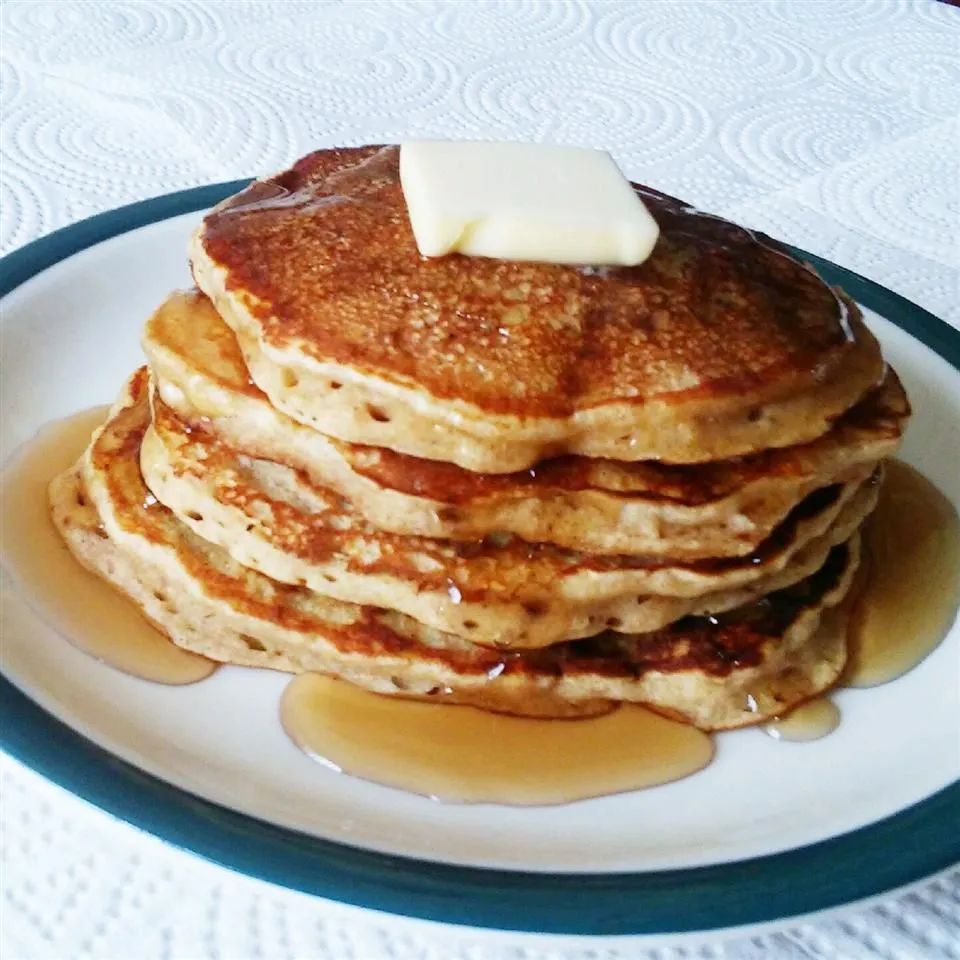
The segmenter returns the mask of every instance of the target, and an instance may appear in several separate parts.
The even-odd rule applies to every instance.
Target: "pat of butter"
[[[659,234],[658,225],[607,152],[576,147],[502,142],[413,141],[400,145],[400,178],[413,232],[421,254],[431,257],[455,253],[502,259],[590,265],[637,265],[651,254]]]

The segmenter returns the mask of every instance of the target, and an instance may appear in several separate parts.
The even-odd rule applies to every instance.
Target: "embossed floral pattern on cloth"
[[[731,219],[754,226],[877,280],[956,324],[960,317],[960,8],[932,0],[129,0],[6,0],[0,37],[0,253],[76,220],[121,204],[194,185],[275,171],[314,146],[395,141],[406,137],[531,138],[609,148],[629,175]],[[494,941],[435,931],[317,901],[213,867],[107,817],[5,757],[2,762],[3,915],[0,954],[13,960],[128,956],[133,942],[139,958],[223,957],[236,958],[547,960],[655,956],[616,946],[555,947],[532,940]],[[960,872],[868,909],[856,908],[773,935],[709,939],[705,946],[658,951],[657,958],[956,958],[960,934]]]

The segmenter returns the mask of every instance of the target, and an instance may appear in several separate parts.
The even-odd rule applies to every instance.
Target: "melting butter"
[[[659,226],[607,152],[585,148],[528,143],[489,142],[413,141],[401,145],[399,163],[401,184],[418,250],[426,257],[456,253],[499,259],[586,265],[637,265],[649,257],[659,237]]]

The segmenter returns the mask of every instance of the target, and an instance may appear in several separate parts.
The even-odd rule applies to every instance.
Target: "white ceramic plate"
[[[592,872],[668,877],[707,865],[732,864],[825,841],[888,818],[937,794],[960,777],[960,627],[913,672],[884,688],[836,692],[844,722],[832,736],[810,744],[781,744],[752,729],[717,736],[717,759],[705,770],[683,781],[646,791],[544,809],[446,805],[335,773],[306,759],[285,737],[278,719],[278,701],[287,678],[269,672],[227,667],[193,687],[164,687],[128,677],[82,654],[44,623],[43,596],[25,597],[8,577],[3,598],[2,673],[32,701],[109,753],[185,792],[274,825],[368,850],[454,865],[565,875]],[[149,223],[58,259],[60,253],[171,209],[135,212],[117,211],[97,230],[13,262],[14,280],[46,262],[56,261],[11,291],[2,302],[2,459],[49,421],[112,399],[128,373],[143,361],[137,340],[145,318],[171,289],[191,284],[184,249],[198,212]],[[902,455],[960,504],[957,433],[960,422],[960,372],[920,340],[869,310],[864,312],[908,390],[915,410]],[[78,787],[48,758],[33,757],[20,740],[16,752],[56,778]],[[533,929],[550,928],[549,919],[509,925],[482,911],[476,922]],[[456,912],[413,905],[401,912],[457,920]],[[586,932],[604,926],[594,913],[594,922],[559,924],[552,928]],[[214,198],[192,190],[178,209],[189,209]],[[770,918],[760,908],[751,915],[728,912],[728,923]],[[325,893],[353,902],[370,902],[346,888]],[[610,922],[604,932],[632,932],[644,925]],[[15,722],[28,727],[40,721],[24,706]],[[284,880],[282,864],[272,879],[304,887],[293,875]],[[880,891],[854,886],[844,896]],[[164,836],[171,832],[156,822],[149,827]],[[924,870],[940,862],[931,850]]]

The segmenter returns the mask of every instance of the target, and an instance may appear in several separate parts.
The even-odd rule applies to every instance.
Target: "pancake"
[[[337,602],[308,590],[278,583],[235,562],[225,551],[196,536],[150,494],[139,471],[138,446],[148,422],[147,378],[142,370],[130,380],[103,429],[97,432],[79,467],[65,473],[50,486],[53,520],[78,559],[124,592],[180,646],[220,661],[299,672],[311,670],[342,677],[376,692],[413,696],[432,696],[521,712],[545,702],[589,711],[605,700],[639,702],[708,730],[758,723],[813,697],[836,681],[846,658],[843,636],[836,631],[816,631],[823,611],[843,599],[858,560],[857,538],[832,549],[822,568],[802,582],[717,618],[688,618],[658,633],[631,636],[612,632],[526,654],[497,652],[431,629],[399,613]]]
[[[399,182],[396,146],[312,152],[282,174],[255,183],[208,214],[191,244],[194,279],[237,335],[253,380],[284,414],[334,437],[492,473],[515,472],[561,454],[579,454],[625,461],[703,462],[808,442],[822,434],[884,376],[880,350],[852,302],[834,293],[812,270],[752,233],[644,187],[635,188],[661,228],[654,254],[639,267],[600,269],[466,257],[422,258],[414,243]]]
[[[240,453],[285,464],[306,473],[313,483],[341,493],[372,526],[393,533],[471,541],[506,531],[530,542],[549,542],[584,552],[612,554],[627,553],[688,559],[745,555],[755,549],[798,502],[816,489],[859,475],[863,467],[895,453],[910,406],[895,373],[838,419],[827,433],[810,443],[707,464],[676,466],[653,462],[624,463],[570,456],[540,463],[532,470],[509,474],[478,474],[454,465],[399,454],[388,449],[346,443],[306,427],[277,410],[251,380],[236,339],[205,296],[193,290],[171,295],[146,323],[142,341],[162,400],[188,423],[197,422]]]
[[[310,483],[284,465],[242,457],[202,428],[189,426],[154,394],[152,423],[142,439],[141,470],[153,494],[198,535],[227,549],[236,560],[279,581],[301,585],[337,599],[399,610],[435,628],[469,637],[477,643],[519,647],[542,646],[565,639],[590,635],[609,625],[625,630],[652,629],[693,609],[677,598],[703,604],[702,595],[764,586],[759,581],[783,573],[807,544],[811,552],[798,558],[797,580],[833,545],[847,539],[876,502],[877,484],[864,478],[820,490],[806,498],[759,549],[746,557],[685,562],[630,556],[596,556],[509,537],[466,543],[393,535],[369,526],[342,498]],[[708,609],[730,605],[726,597],[708,599]]]

